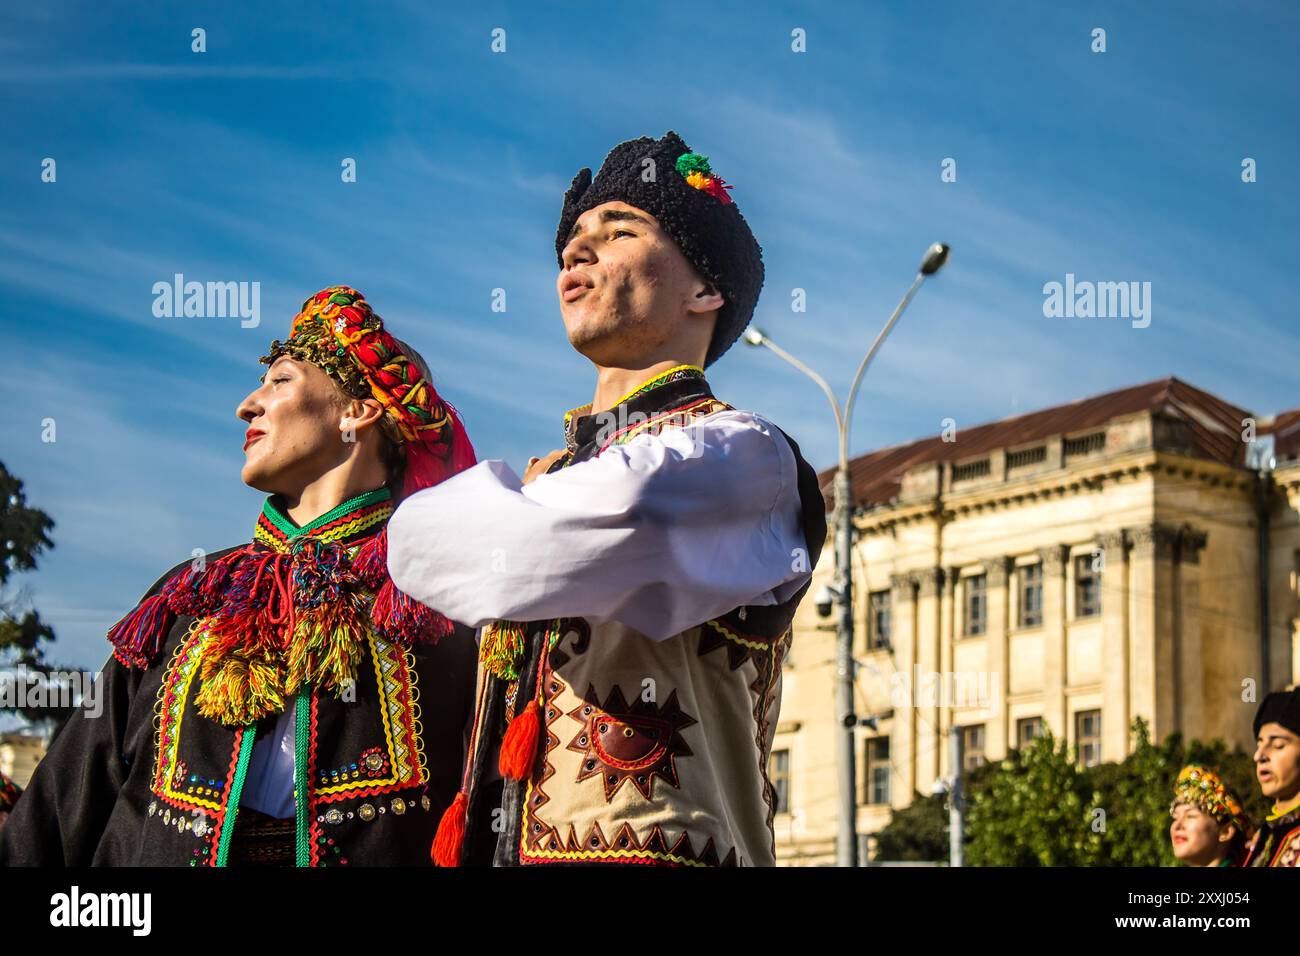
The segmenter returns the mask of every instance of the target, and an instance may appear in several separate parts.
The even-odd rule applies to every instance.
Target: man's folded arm
[[[752,413],[726,410],[658,435],[642,435],[595,458],[540,477],[525,486],[503,461],[486,461],[403,502],[389,523],[389,570],[397,587],[453,619],[476,627],[494,620],[533,620],[569,616],[618,621],[659,640],[745,604],[776,604],[790,596],[808,577],[794,457],[787,441],[774,426]]]

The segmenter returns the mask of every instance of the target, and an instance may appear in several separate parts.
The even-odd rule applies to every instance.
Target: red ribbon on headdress
[[[438,484],[448,478],[476,464],[476,455],[458,412],[451,404],[444,401],[450,421],[448,426],[451,430],[450,447],[445,457],[436,453],[427,441],[409,441],[406,445],[406,463],[401,497],[406,498],[418,491]]]

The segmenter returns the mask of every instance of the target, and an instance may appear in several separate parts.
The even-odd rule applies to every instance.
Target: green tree
[[[936,861],[947,860],[949,855],[948,812],[944,795],[926,796],[917,793],[908,807],[892,811],[890,822],[875,835],[874,859],[882,861]]]
[[[37,568],[40,555],[54,546],[49,534],[55,524],[48,514],[27,504],[22,482],[0,462],[0,540],[3,544],[4,556],[0,564],[0,664],[44,675],[47,680],[54,667],[46,656],[47,646],[56,639],[53,629],[42,620],[24,592],[9,591],[14,575]],[[3,707],[4,711],[20,713],[29,720],[56,720],[66,713],[66,709],[50,706]]]
[[[1173,786],[1180,768],[1178,747],[1170,740],[1162,748],[1152,744],[1147,722],[1139,717],[1132,725],[1133,747],[1123,762],[1100,764],[1082,771],[1083,782],[1090,788],[1089,864],[1099,866],[1154,866],[1171,865],[1175,862],[1168,834]]]
[[[1147,722],[1138,718],[1131,727],[1132,746],[1124,761],[1080,768],[1073,749],[1045,734],[1027,748],[962,776],[967,804],[964,860],[971,866],[1174,866],[1169,830],[1173,786],[1182,767],[1191,761],[1211,767],[1241,796],[1249,819],[1261,820],[1268,808],[1255,782],[1252,756],[1238,749],[1229,751],[1222,741],[1184,743],[1179,735],[1171,735],[1161,744],[1153,743]],[[945,798],[919,796],[912,806],[896,813],[877,839],[877,859],[946,859],[948,852]]]
[[[984,786],[972,788],[967,815],[966,863],[973,866],[1062,866],[1085,865],[1089,862],[1088,811],[1084,785],[1069,749],[1064,742],[1058,744],[1049,732],[1036,740],[1026,749],[1014,752],[993,767]]]

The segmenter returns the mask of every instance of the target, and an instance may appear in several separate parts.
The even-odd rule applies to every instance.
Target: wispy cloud
[[[16,65],[0,66],[0,82],[22,83],[81,82],[89,80],[186,80],[205,79],[228,80],[252,79],[259,80],[308,80],[337,77],[337,69],[326,65],[280,66],[199,63],[200,56],[196,55],[194,64],[136,63],[72,63],[64,65]]]

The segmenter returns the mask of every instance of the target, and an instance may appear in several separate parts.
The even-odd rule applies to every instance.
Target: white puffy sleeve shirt
[[[535,620],[573,616],[601,623],[614,620],[659,641],[744,605],[774,605],[789,599],[810,577],[793,453],[786,439],[770,422],[750,412],[723,410],[661,434],[643,434],[583,462],[537,477],[527,485],[501,460],[487,460],[402,502],[388,523],[390,574],[397,588],[455,620],[477,628],[494,620]]]

